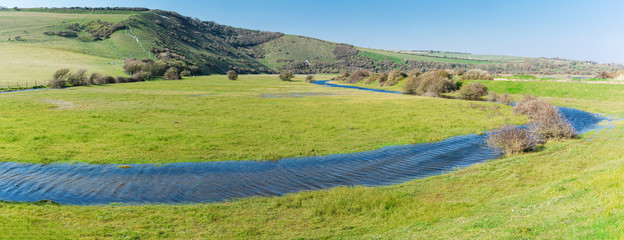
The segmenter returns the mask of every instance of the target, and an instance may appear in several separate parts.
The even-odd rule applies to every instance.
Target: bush
[[[152,75],[152,73],[148,71],[141,71],[139,72],[134,74],[133,77],[135,79],[137,79],[137,81],[147,81],[151,79]]]
[[[92,85],[96,84],[97,79],[103,77],[98,73],[93,73],[90,75],[89,76],[86,81],[86,85]]]
[[[313,82],[314,75],[307,75],[305,80],[307,80],[305,81],[309,83]]]
[[[351,83],[357,83],[370,76],[369,72],[364,70],[358,70],[352,73],[346,81],[344,82]]]
[[[477,99],[487,95],[488,93],[488,88],[484,85],[480,83],[470,83],[470,84],[462,86],[462,88],[457,92],[457,96],[460,98],[465,99]]]
[[[391,72],[390,73],[386,81],[380,82],[379,83],[380,86],[393,86],[397,84],[401,81],[405,79],[408,75],[406,73],[402,72],[399,70],[395,70]]]
[[[488,134],[485,141],[487,146],[494,149],[499,152],[508,155],[530,151],[535,150],[538,142],[531,132],[526,129],[520,127],[512,126],[507,126],[501,129],[493,131]]]
[[[119,76],[115,78],[115,82],[118,83],[125,83],[129,82],[129,78],[121,76]]]
[[[178,72],[178,69],[174,67],[168,68],[164,75],[164,79],[171,80],[177,80],[181,79],[181,78]]]
[[[180,72],[180,76],[183,77],[187,77],[191,76],[191,72],[188,70],[184,70]]]
[[[101,77],[96,79],[95,84],[101,85],[102,84],[109,84],[116,83],[116,79],[111,76],[104,76],[106,77]]]
[[[365,81],[365,84],[370,84],[378,80],[380,76],[380,75],[374,73],[372,74],[371,74],[369,78]]]
[[[86,85],[86,79],[87,79],[86,75],[86,71],[85,69],[81,69],[73,73],[71,73],[67,75],[67,83],[72,86],[82,86]]]
[[[294,74],[290,71],[284,71],[279,74],[279,76],[280,80],[285,81],[291,81],[292,78],[294,78]]]
[[[379,83],[382,83],[387,81],[388,79],[388,74],[384,72],[379,75],[379,77],[375,80]],[[375,82],[373,81],[369,82],[371,83],[366,83],[369,84]]]
[[[63,88],[67,86],[67,81],[59,79],[53,79],[49,81],[49,87],[52,88]]]
[[[227,79],[230,80],[237,80],[238,78],[238,74],[237,72],[233,70],[229,70],[227,73]]]
[[[405,81],[403,84],[403,93],[406,94],[410,94],[414,95],[417,94],[417,90],[420,83],[419,78],[414,76],[409,76]]]
[[[349,72],[345,70],[344,72],[343,70],[343,73],[335,78],[336,81],[344,81],[348,80],[351,74]]]
[[[575,137],[575,131],[570,122],[568,122],[554,106],[544,100],[535,97],[530,95],[525,95],[521,101],[514,107],[514,113],[527,115],[531,122],[528,129],[543,142],[547,141],[550,139],[566,139]]]
[[[493,80],[493,79],[490,74],[486,71],[478,69],[472,69],[462,74],[462,80]]]
[[[507,93],[500,95],[495,92],[489,92],[488,95],[488,100],[491,101],[496,102],[507,105],[511,105],[513,103],[513,99],[511,95]]]
[[[457,89],[457,84],[450,79],[451,74],[444,70],[432,70],[417,77],[413,76],[408,78],[403,86],[403,92],[407,94],[413,94],[429,96],[438,97],[443,93],[451,92]]]

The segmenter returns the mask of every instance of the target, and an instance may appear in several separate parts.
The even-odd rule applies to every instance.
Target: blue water
[[[46,90],[48,88],[35,88],[33,89],[29,89],[17,90],[1,91],[0,90],[0,94],[5,93],[11,93],[22,92],[26,92],[42,90]]]
[[[404,94],[402,92],[398,91],[394,91],[378,89],[361,87],[353,86],[343,85],[328,83],[328,82],[332,80],[321,80],[317,81],[313,81],[312,83],[314,84],[326,86],[331,87],[336,87],[353,89],[369,91],[385,93]]]
[[[442,173],[460,167],[464,167],[501,156],[497,153],[483,146],[485,135],[470,134],[451,138],[438,142],[387,147],[377,150],[357,153],[283,159],[278,161],[235,161],[167,164],[163,165],[145,164],[133,164],[128,168],[121,168],[114,164],[95,165],[85,164],[29,164],[9,162],[0,163],[0,199],[6,201],[28,201],[51,200],[62,204],[93,205],[116,203],[138,204],[151,203],[184,203],[215,202],[230,199],[257,196],[272,196],[301,191],[323,189],[339,186],[351,186],[355,185],[378,186],[393,184]],[[598,123],[606,118],[571,108],[559,108],[564,116],[571,121],[580,134],[600,127]]]

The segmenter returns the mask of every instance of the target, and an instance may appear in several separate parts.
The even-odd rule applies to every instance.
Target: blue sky
[[[575,0],[531,0],[521,1],[487,0],[462,1],[458,0],[419,1],[319,0],[297,1],[275,0],[236,0],[218,1],[156,0],[150,1],[128,0],[106,0],[94,1],[72,0],[0,0],[0,5],[10,7],[128,6],[135,6],[175,11],[187,16],[233,26],[307,36],[365,47],[385,49],[424,50],[438,50],[540,57],[560,57],[584,60],[624,63],[624,1],[608,0],[579,1]]]

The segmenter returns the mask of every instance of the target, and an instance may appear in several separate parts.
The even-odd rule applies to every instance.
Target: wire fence
[[[0,81],[0,89],[3,88],[9,89],[18,88],[28,88],[32,87],[39,86],[47,85],[49,83],[47,81],[35,80],[31,81]]]

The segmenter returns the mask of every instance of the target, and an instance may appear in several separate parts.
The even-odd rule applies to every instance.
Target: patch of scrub
[[[55,106],[53,109],[58,110],[66,110],[74,108],[78,106],[77,104],[68,101],[57,99],[53,100],[49,99],[42,99],[41,101],[51,104]]]

